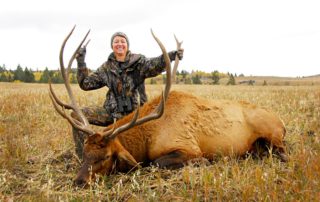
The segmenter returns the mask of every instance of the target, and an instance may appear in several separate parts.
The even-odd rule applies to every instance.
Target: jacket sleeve
[[[80,67],[78,65],[77,76],[78,83],[81,89],[86,90],[92,90],[100,88],[105,86],[107,82],[107,78],[106,74],[103,70],[103,65],[97,69],[98,70],[92,73],[89,73],[89,69],[88,68],[84,66]]]
[[[165,61],[163,55],[160,55],[160,56],[152,58],[147,58],[143,56],[141,56],[141,61],[140,61],[142,65],[141,68],[141,73],[145,79],[146,78],[154,77],[160,74],[165,71]],[[172,61],[174,60],[176,55],[176,51],[172,51],[168,53],[171,62]]]

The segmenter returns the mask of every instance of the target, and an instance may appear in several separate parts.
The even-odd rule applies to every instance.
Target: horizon
[[[237,77],[262,77],[281,78],[302,78],[317,77],[319,76],[320,78],[320,73],[318,74],[302,76],[285,76],[267,75],[254,75],[250,74],[248,75],[241,73],[226,72],[222,72],[218,71],[219,73],[226,74],[232,74]],[[20,65],[23,71],[26,68],[32,72],[41,72],[45,71],[46,68],[48,68],[49,71],[59,71],[60,67],[59,67],[55,69],[51,69],[47,67],[45,67],[45,68],[40,70],[40,69],[37,68],[35,69],[24,66],[26,67],[24,67]],[[182,68],[181,70],[178,69],[177,71],[181,73],[181,71],[186,71],[190,74],[192,74],[194,72],[203,72],[207,74],[210,74],[217,70],[214,70],[210,72],[199,70],[194,70],[188,71]],[[6,70],[7,71],[16,71],[18,66],[17,64],[17,67],[14,69],[7,68],[6,66],[4,67]],[[77,70],[77,67],[72,67],[71,69],[72,71]],[[0,67],[3,67],[1,64]],[[166,73],[164,72],[161,75]],[[242,75],[244,76],[239,76]]]

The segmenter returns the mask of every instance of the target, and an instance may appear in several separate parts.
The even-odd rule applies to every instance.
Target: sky
[[[161,51],[149,32],[151,28],[169,51],[177,49],[173,34],[183,41],[184,57],[179,66],[179,70],[211,72],[215,71],[257,76],[286,76],[293,77],[320,74],[320,1],[314,0],[192,0],[89,0],[57,0],[53,1],[41,0],[0,0],[0,65],[5,64],[7,69],[14,69],[19,65],[35,70],[54,69],[59,69],[59,53],[62,42],[75,24],[76,30],[66,45],[64,58],[66,64],[87,30],[91,30],[89,37],[91,41],[87,48],[86,62],[88,67],[94,70],[104,63],[111,52],[110,39],[113,33],[117,31],[125,32],[129,37],[131,53],[140,53],[148,57],[155,57],[160,55]],[[77,67],[75,61],[73,67]]]

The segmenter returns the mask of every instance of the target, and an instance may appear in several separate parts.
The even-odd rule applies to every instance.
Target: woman
[[[90,74],[85,62],[86,48],[81,48],[77,56],[78,68],[77,77],[79,85],[83,90],[94,90],[105,86],[109,88],[103,107],[88,107],[81,109],[90,123],[95,125],[106,126],[112,123],[114,118],[119,119],[123,116],[132,112],[137,106],[138,92],[140,95],[140,104],[143,105],[147,100],[144,82],[146,78],[154,77],[165,71],[165,63],[163,55],[153,58],[147,58],[140,54],[134,54],[129,51],[129,40],[126,34],[117,31],[111,38],[111,47],[113,51],[109,56],[107,61],[102,64],[95,73]],[[76,146],[76,153],[82,160],[82,152],[83,148],[84,134],[73,127],[73,135]],[[171,61],[173,61],[177,55],[180,60],[183,58],[183,49],[176,51],[172,51],[168,53]]]

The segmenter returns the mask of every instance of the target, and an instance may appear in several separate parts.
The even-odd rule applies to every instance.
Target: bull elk
[[[76,128],[88,134],[84,147],[84,154],[82,167],[78,173],[75,182],[79,185],[84,185],[96,174],[108,175],[114,170],[125,172],[135,167],[153,164],[163,168],[177,168],[181,167],[190,160],[205,158],[211,160],[217,155],[243,155],[252,149],[255,142],[261,138],[270,144],[283,160],[287,159],[283,140],[285,133],[285,128],[283,122],[275,114],[251,104],[243,102],[208,100],[193,96],[187,93],[174,91],[169,93],[171,84],[171,69],[169,57],[163,45],[157,37],[152,33],[154,38],[160,47],[165,58],[167,79],[164,94],[146,103],[140,108],[99,132],[91,128],[86,118],[78,107],[70,87],[68,73],[79,49],[86,39],[86,35],[70,59],[67,70],[64,66],[63,57],[64,46],[74,30],[73,28],[64,41],[60,51],[60,61],[61,71],[71,104],[66,104],[59,100],[50,85],[50,96],[57,112]],[[72,118],[64,109],[70,109],[79,115],[79,120]]]

